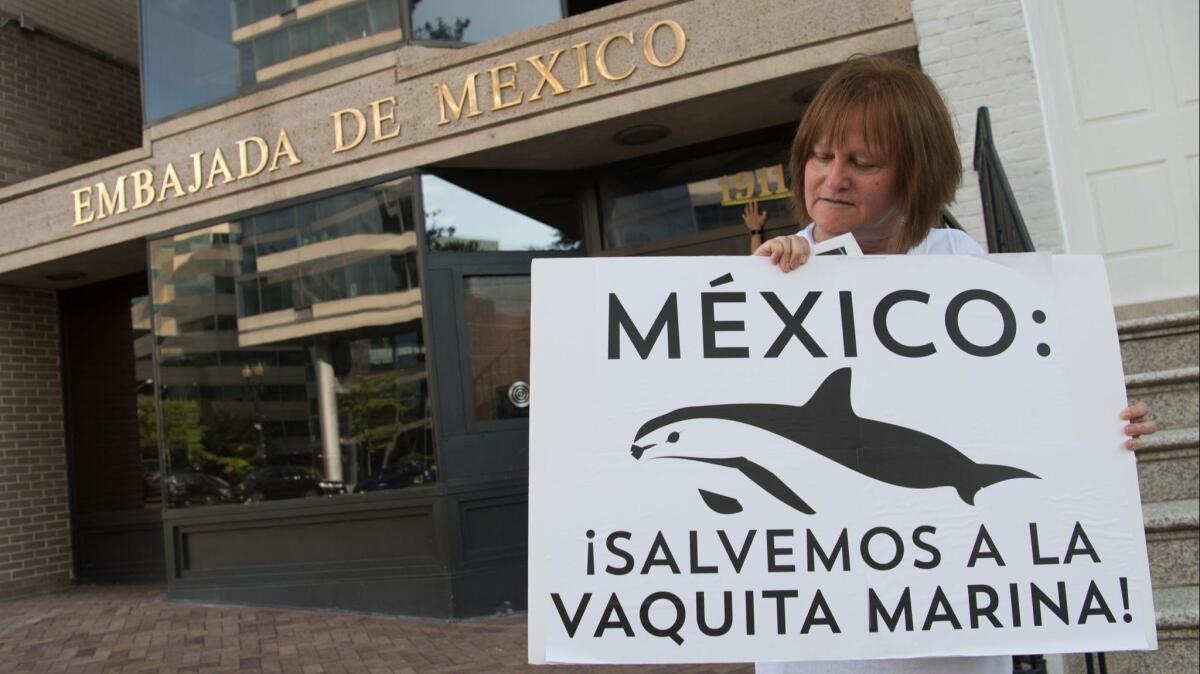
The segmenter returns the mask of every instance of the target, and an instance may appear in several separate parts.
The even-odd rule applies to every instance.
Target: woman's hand
[[[756,232],[761,232],[768,217],[767,213],[758,207],[757,201],[751,201],[745,206],[741,215],[743,222],[752,234]]]
[[[772,264],[777,266],[786,273],[806,263],[810,257],[811,249],[807,240],[804,236],[789,235],[775,237],[767,241],[757,248],[753,254],[759,256],[770,256]]]
[[[766,212],[759,209],[756,201],[751,201],[744,208],[742,214],[742,219],[750,234],[750,249],[753,253],[763,242],[764,230],[765,223],[768,217]]]
[[[1156,433],[1157,425],[1155,421],[1147,419],[1149,408],[1145,402],[1138,402],[1122,410],[1120,418],[1129,422],[1124,428],[1124,433],[1130,438],[1125,442],[1126,449],[1137,450],[1142,446],[1141,436]]]

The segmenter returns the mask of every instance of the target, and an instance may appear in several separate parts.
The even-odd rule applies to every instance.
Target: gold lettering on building
[[[155,193],[153,185],[153,173],[146,169],[140,169],[135,171],[130,174],[133,179],[134,200],[133,209],[136,210],[145,207],[154,201],[155,197]]]
[[[365,138],[367,130],[366,119],[362,112],[355,108],[347,108],[331,114],[334,124],[335,145],[332,153],[345,152],[358,146]],[[345,126],[342,120],[347,116],[355,122],[355,134],[353,140],[346,142],[345,135]]]
[[[395,123],[395,113],[396,99],[394,95],[371,102],[369,105],[372,111],[373,134],[371,142],[374,143],[398,137],[401,131],[400,126]],[[384,123],[390,124],[392,129],[384,131]],[[388,107],[386,113],[382,111],[385,103]]]
[[[548,86],[554,97],[569,94],[573,89],[568,86],[570,78],[554,70],[568,48],[557,48],[546,53],[528,56],[522,59],[465,74],[460,92],[456,99],[448,82],[441,82],[434,85],[438,101],[439,116],[438,127],[461,121],[466,109],[466,118],[476,118],[485,113],[478,108],[480,74],[487,72],[485,88],[489,84],[492,104],[487,113],[541,101]],[[598,82],[592,78],[592,66],[603,81],[618,82],[631,78],[638,69],[639,59],[656,68],[671,68],[684,58],[687,40],[683,27],[676,21],[665,19],[654,23],[641,34],[641,49],[639,54],[637,37],[633,31],[612,34],[601,40],[591,52],[591,41],[585,41],[569,46],[570,51],[575,62],[574,90],[595,86]],[[523,89],[521,72],[529,73],[538,78],[531,88]],[[613,43],[627,43],[632,50]],[[525,79],[526,88],[530,80]]]
[[[173,162],[167,162],[159,173],[147,168],[140,168],[114,177],[111,181],[92,184],[72,191],[74,226],[83,225],[147,207],[154,203],[183,198],[201,191],[208,191],[224,185],[254,178],[265,171],[277,171],[284,158],[288,167],[302,163],[285,130],[281,128],[273,152],[264,137],[250,136],[236,142],[238,158],[236,178],[227,161],[222,147],[214,148],[206,169],[206,150],[190,153],[191,183],[186,189]],[[389,121],[391,113],[378,115],[381,121]]]
[[[173,163],[168,163],[158,197],[156,202],[164,202],[167,198],[167,192],[168,188],[173,189],[175,198],[184,197],[185,193],[181,186],[178,175],[174,167]]]
[[[196,193],[201,188],[202,174],[202,166],[203,152],[197,152],[189,156],[192,160],[193,178],[193,183],[189,186],[187,190],[189,194]]]
[[[570,92],[553,74],[553,69],[563,51],[562,49],[557,49],[550,54],[550,60],[548,65],[542,63],[541,55],[533,56],[525,59],[537,72],[541,78],[535,88],[533,94],[529,96],[528,101],[534,101],[540,99],[542,90],[547,83],[552,87],[554,97]]]
[[[91,210],[91,186],[71,191],[74,201],[74,208],[75,216],[74,225],[88,224],[94,220],[94,214]]]
[[[286,156],[288,160],[288,167],[302,163],[301,158],[297,155],[285,130],[281,128],[274,151],[270,167],[267,172],[273,172],[279,169],[279,161],[281,156]]]
[[[124,190],[126,179],[126,175],[122,175],[116,180],[111,195],[104,182],[96,183],[96,190],[98,206],[96,210],[96,219],[100,220],[110,216],[125,213],[127,209]]]
[[[575,89],[580,89],[593,86],[596,83],[590,79],[589,68],[589,59],[587,53],[587,48],[590,43],[586,41],[572,46],[576,56],[578,68],[578,82]]]
[[[491,79],[493,98],[492,111],[518,106],[522,103],[524,94],[519,91],[515,100],[503,101],[503,92],[507,89],[517,90],[516,73],[518,66],[516,62],[512,62],[489,69]],[[504,70],[513,70],[513,76],[501,81],[499,72]]]
[[[476,85],[477,71],[469,75],[465,80],[462,92],[457,102],[453,99],[448,86],[444,83],[435,84],[435,88],[438,92],[440,117],[439,126],[449,124],[451,120],[446,116],[448,107],[455,121],[460,119],[463,107],[469,103],[468,118],[476,117],[482,114],[478,107]]]
[[[238,181],[260,174],[265,168],[269,157],[269,148],[265,140],[255,135],[237,142],[239,157],[239,170]],[[252,142],[258,149],[258,163],[253,169],[249,168],[249,157],[248,146]]]
[[[607,51],[610,45],[614,40],[621,39],[627,41],[631,45],[635,44],[632,31],[626,33],[613,35],[606,38],[601,42],[597,48],[596,57],[596,64],[597,70],[601,76],[610,81],[619,81],[630,77],[636,69],[636,64],[631,64],[628,71],[621,75],[616,75],[612,74],[608,67],[607,58]]]
[[[646,32],[643,39],[643,54],[646,61],[655,67],[664,68],[670,67],[679,61],[682,57],[686,48],[686,36],[682,28],[677,22],[670,20],[662,20],[652,25]],[[658,28],[666,27],[670,29],[675,46],[675,51],[669,59],[664,61],[659,58],[654,47],[654,37]]]

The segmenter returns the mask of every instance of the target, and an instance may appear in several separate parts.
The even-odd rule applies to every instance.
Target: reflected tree
[[[162,406],[165,452],[173,470],[185,469],[197,465],[192,459],[204,452],[204,438],[206,429],[203,425],[199,402],[191,400],[162,400]],[[153,396],[138,396],[139,412],[138,416],[139,428],[139,436],[142,442],[157,442],[156,420]]]
[[[437,221],[441,213],[440,209],[425,212],[426,234],[429,249],[435,251],[458,252],[474,252],[479,250],[479,241],[455,238],[456,228],[452,226],[440,226]]]
[[[464,34],[471,22],[471,18],[461,17],[454,18],[452,26],[444,18],[439,16],[435,18],[433,22],[425,21],[421,27],[414,27],[414,34],[416,38],[440,41],[461,42]],[[412,6],[414,10],[421,0],[413,0]]]
[[[258,447],[260,428],[257,413],[237,409],[233,406],[214,403],[206,412],[207,427],[201,447],[189,452],[189,464],[210,473],[217,472],[230,479],[236,479],[252,468]]]

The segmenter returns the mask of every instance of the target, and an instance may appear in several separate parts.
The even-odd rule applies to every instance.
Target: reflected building
[[[423,312],[417,274],[411,178],[156,240],[150,244],[150,272],[167,472],[197,472],[219,477],[239,487],[239,497],[249,501],[352,491],[359,480],[402,464],[429,481],[436,475],[421,324]],[[264,479],[269,467],[304,468],[315,483],[292,491],[274,483],[298,477]]]

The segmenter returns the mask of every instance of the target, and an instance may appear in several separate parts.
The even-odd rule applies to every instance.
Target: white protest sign
[[[1125,448],[1118,413],[1126,404],[1116,332],[1102,259],[1082,256],[1008,255],[1001,256],[817,257],[786,276],[761,257],[537,260],[533,265],[530,466],[529,661],[643,663],[823,660],[1156,648],[1155,624],[1134,457]]]

